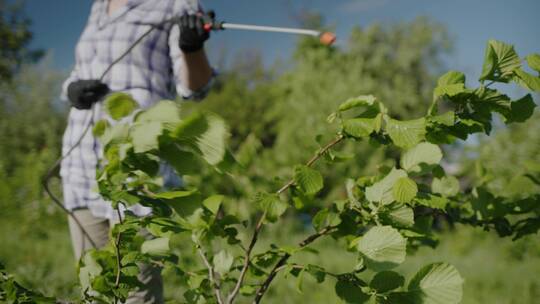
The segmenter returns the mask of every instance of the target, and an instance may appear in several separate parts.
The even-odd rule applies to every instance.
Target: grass
[[[508,239],[501,239],[492,233],[488,233],[471,228],[458,226],[455,230],[441,234],[441,245],[435,249],[423,248],[409,257],[399,269],[408,274],[408,278],[424,264],[439,261],[447,261],[456,266],[465,279],[464,304],[488,303],[493,304],[520,304],[537,303],[540,296],[540,236],[536,235],[514,242]],[[62,217],[57,220],[31,223],[2,219],[0,223],[0,261],[5,264],[8,271],[14,274],[25,286],[34,288],[48,295],[55,295],[64,299],[73,299],[77,297],[75,263],[68,234],[67,224]],[[264,303],[274,304],[313,303],[341,303],[334,294],[333,279],[328,277],[324,284],[318,284],[309,276],[305,275],[301,293],[299,293],[295,278],[279,274]],[[320,264],[331,272],[345,272],[354,267],[356,256],[346,252],[332,240],[319,240],[314,246],[321,254],[304,253],[294,258],[295,262]],[[271,236],[279,244],[287,243],[292,244],[303,238],[302,234],[293,234],[274,225],[265,231],[263,238]],[[171,278],[166,277],[166,290],[169,297],[181,297],[182,291],[175,286]],[[240,303],[248,302],[245,298]]]

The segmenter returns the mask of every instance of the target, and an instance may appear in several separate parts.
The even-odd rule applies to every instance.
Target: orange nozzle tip
[[[325,32],[320,35],[320,42],[325,45],[328,46],[332,45],[336,40],[336,35],[333,33],[329,32]]]

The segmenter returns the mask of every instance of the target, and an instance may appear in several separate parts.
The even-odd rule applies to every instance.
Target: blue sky
[[[335,26],[338,37],[346,41],[351,28],[356,25],[365,26],[375,22],[393,23],[411,20],[418,16],[425,16],[446,25],[455,42],[455,51],[447,60],[447,65],[465,72],[469,76],[478,77],[486,41],[493,38],[514,44],[520,54],[535,52],[540,53],[540,0],[353,0],[270,0],[264,1],[242,0],[205,0],[205,7],[215,9],[219,18],[229,22],[284,26],[296,26],[291,14],[291,7],[303,7],[322,12],[328,24]],[[74,60],[73,49],[86,20],[92,0],[26,0],[26,13],[33,21],[33,30],[36,36],[32,46],[43,48],[51,51],[54,67],[64,70],[69,70]],[[259,49],[266,63],[270,64],[279,58],[285,59],[289,57],[295,42],[295,37],[281,34],[227,31],[213,34],[209,49],[210,57],[215,62],[220,49],[226,49],[229,55],[245,49]]]

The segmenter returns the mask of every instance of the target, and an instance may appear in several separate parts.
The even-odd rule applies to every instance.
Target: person
[[[175,91],[184,98],[199,100],[205,97],[211,87],[215,74],[209,63],[203,47],[210,34],[204,28],[202,10],[198,1],[176,0],[94,0],[88,21],[76,47],[76,62],[73,71],[63,86],[63,97],[71,102],[68,122],[63,139],[63,156],[60,173],[62,180],[65,207],[78,219],[91,240],[83,232],[73,218],[68,219],[75,256],[78,260],[85,251],[93,247],[92,242],[97,247],[105,246],[108,241],[110,227],[119,220],[110,203],[103,200],[96,191],[96,169],[102,156],[100,144],[87,126],[106,117],[101,102],[109,92],[124,92],[132,95],[143,110],[160,100],[174,98]],[[163,303],[162,284],[159,270],[144,265],[138,278],[145,286],[130,295],[128,303]],[[177,22],[166,23],[156,28],[115,65],[110,65],[118,58],[153,25],[174,17],[179,17]],[[140,217],[152,213],[149,208],[137,205],[129,210]]]

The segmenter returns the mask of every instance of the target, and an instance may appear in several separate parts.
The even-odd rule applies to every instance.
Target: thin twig
[[[267,278],[259,288],[256,294],[256,297],[253,303],[258,304],[266,292],[271,283],[277,274],[286,263],[292,254],[286,253],[278,262],[274,267],[270,273]],[[322,236],[330,233],[337,227],[333,226],[329,226],[314,234],[308,237],[298,244],[300,249],[305,247],[313,242]]]
[[[227,299],[227,304],[232,304],[240,289],[250,264],[250,259],[251,253],[258,239],[258,236],[264,224],[264,220],[266,215],[266,212],[261,215],[258,221],[253,234],[250,244],[245,253],[243,265],[239,278],[234,288],[230,294]],[[339,136],[325,146],[316,153],[306,164],[306,166],[310,167],[326,153],[332,148],[336,145],[343,141],[344,137],[343,135],[339,135]],[[276,192],[279,196],[281,194],[294,185],[294,180],[292,179],[282,187]]]
[[[208,270],[209,279],[212,285],[217,300],[219,304],[223,304],[224,303],[221,295],[220,289],[220,285],[216,282],[215,277],[214,269],[208,260],[200,245],[198,243],[197,246],[197,250],[206,267]]]
[[[120,252],[121,232],[118,232],[115,242],[116,259],[117,265],[117,271],[115,283],[115,288],[118,288],[120,283],[121,269],[121,256]],[[119,218],[119,223],[123,225],[123,222],[121,214],[119,207],[120,207],[120,202],[116,207],[117,214]],[[115,304],[117,303],[118,299],[115,294]]]

